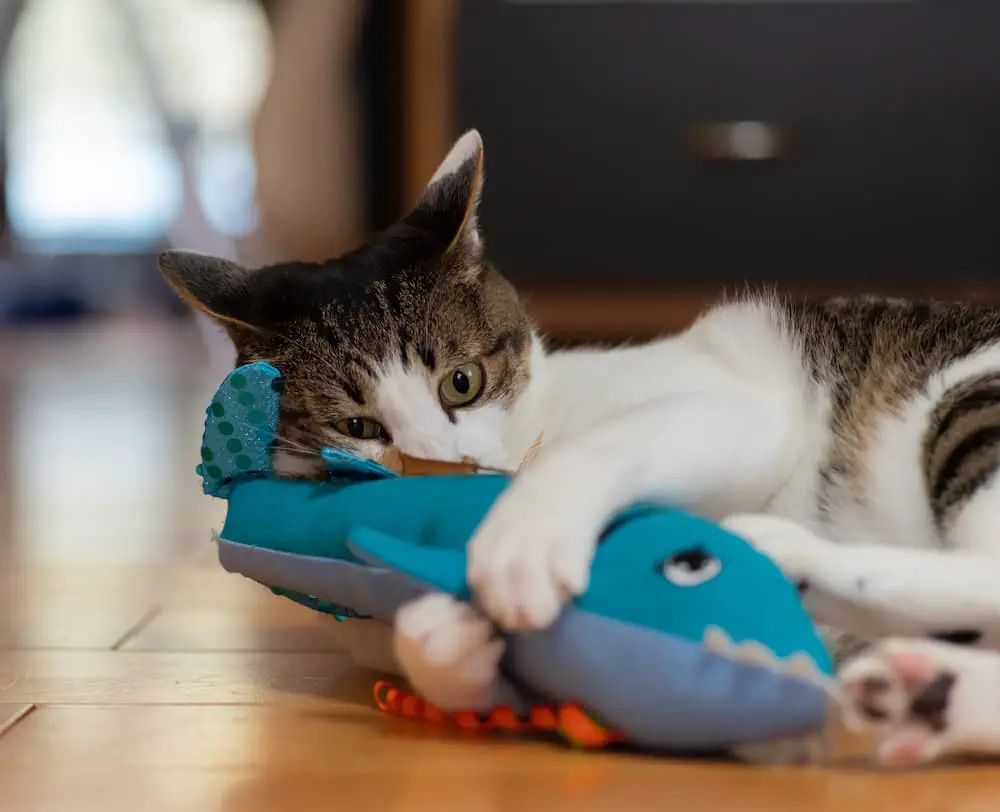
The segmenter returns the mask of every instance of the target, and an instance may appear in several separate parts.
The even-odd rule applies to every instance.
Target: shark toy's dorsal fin
[[[418,545],[366,527],[354,527],[349,533],[348,545],[352,553],[366,564],[395,570],[423,584],[466,600],[469,594],[466,582],[466,556],[464,551]]]

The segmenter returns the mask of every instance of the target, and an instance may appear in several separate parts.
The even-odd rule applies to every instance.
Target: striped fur
[[[801,348],[805,368],[815,384],[830,393],[829,451],[819,472],[818,511],[828,514],[837,491],[849,490],[853,499],[863,503],[869,496],[868,461],[878,440],[878,428],[887,415],[899,415],[909,401],[926,393],[928,382],[952,365],[1000,341],[1000,309],[961,303],[911,301],[871,296],[783,306],[782,313],[788,328]],[[982,446],[1000,446],[1000,400],[993,400],[994,390],[1000,399],[1000,369],[957,384],[934,407],[925,430],[922,455],[927,481],[927,495],[939,525],[996,470],[1000,454]]]
[[[962,382],[949,390],[932,412],[924,444],[924,454],[927,491],[938,527],[944,527],[949,517],[997,473],[1000,463],[1000,369]]]

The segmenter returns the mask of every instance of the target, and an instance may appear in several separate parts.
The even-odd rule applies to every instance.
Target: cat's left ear
[[[158,256],[157,265],[165,280],[179,297],[183,301],[228,327],[237,326],[250,327],[252,319],[250,309],[253,272],[229,260],[184,250],[166,250]]]
[[[481,248],[481,238],[478,230],[477,215],[483,182],[484,147],[480,133],[474,129],[468,131],[457,140],[436,171],[418,202],[404,220],[409,225],[435,236],[444,248],[443,253],[459,250],[478,252]]]

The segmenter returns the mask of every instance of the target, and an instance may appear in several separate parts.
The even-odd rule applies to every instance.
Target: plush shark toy
[[[543,708],[578,711],[597,728],[613,733],[598,741],[620,740],[645,748],[678,752],[717,751],[758,742],[806,736],[822,731],[826,723],[832,663],[793,586],[773,563],[740,538],[682,511],[638,504],[617,516],[605,529],[593,562],[589,588],[546,630],[510,634],[498,675],[497,704],[521,720]],[[473,602],[466,581],[466,543],[511,478],[503,474],[408,476],[329,448],[323,454],[331,477],[322,483],[275,479],[270,464],[270,447],[275,435],[282,378],[275,368],[258,362],[231,372],[208,408],[200,467],[205,492],[229,501],[218,550],[222,566],[265,585],[277,593],[338,616],[371,617],[391,624],[400,606],[433,590]]]

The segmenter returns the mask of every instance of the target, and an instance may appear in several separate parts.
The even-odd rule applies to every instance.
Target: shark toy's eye
[[[701,547],[694,547],[675,553],[662,563],[662,573],[667,580],[676,585],[686,587],[697,586],[713,579],[720,573],[722,568],[721,563],[717,558]]]

